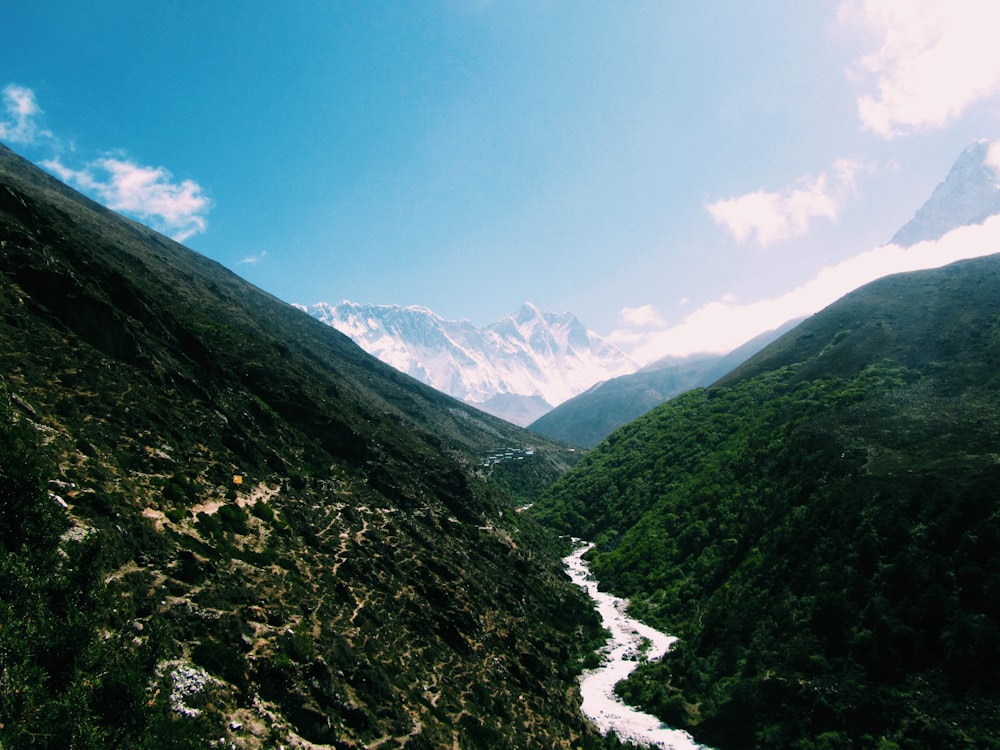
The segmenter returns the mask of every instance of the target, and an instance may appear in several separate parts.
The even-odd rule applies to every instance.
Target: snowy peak
[[[530,303],[525,303],[510,316],[480,329],[468,321],[447,321],[423,306],[367,305],[345,301],[335,305],[322,302],[298,308],[347,335],[372,355],[437,389],[521,425],[529,424],[554,406],[578,394],[602,380],[636,371],[637,367],[624,353],[610,345],[568,313],[555,314],[543,312]]]
[[[529,303],[525,303],[511,316],[487,327],[515,346],[525,342],[533,352],[548,354],[557,358],[588,350],[595,354],[602,346],[607,346],[599,336],[587,329],[570,313],[555,314],[542,312]]]
[[[905,248],[921,241],[938,239],[953,229],[966,225],[982,223],[986,218],[1000,212],[1000,144],[994,144],[987,140],[979,140],[965,148],[953,165],[944,182],[938,185],[926,203],[918,210],[913,219],[900,229],[890,241]]]

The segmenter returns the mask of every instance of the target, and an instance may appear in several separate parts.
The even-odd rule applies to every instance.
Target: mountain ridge
[[[698,354],[683,358],[670,356],[646,365],[637,372],[601,382],[579,395],[561,404],[528,426],[534,432],[584,448],[593,448],[616,429],[628,423],[667,400],[693,388],[709,385],[797,324],[799,320],[793,320],[774,330],[761,334],[727,354],[720,355]]]

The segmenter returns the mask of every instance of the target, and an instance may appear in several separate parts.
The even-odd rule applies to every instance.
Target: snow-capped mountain
[[[510,316],[481,328],[468,321],[447,321],[423,306],[369,305],[344,301],[337,305],[321,302],[308,306],[296,305],[311,315],[347,335],[370,354],[433,387],[521,426],[527,425],[557,405],[603,380],[636,371],[637,365],[622,352],[580,323],[571,313],[546,314],[527,302]]]
[[[936,240],[955,228],[967,225],[982,223],[986,218],[1000,212],[1000,144],[994,144],[987,140],[979,140],[967,146],[955,161],[945,180],[936,187],[931,196],[916,213],[914,217],[893,236],[891,243],[907,247],[925,240]]]

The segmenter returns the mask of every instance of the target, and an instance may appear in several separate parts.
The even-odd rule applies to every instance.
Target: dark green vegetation
[[[379,363],[332,329],[242,281],[215,263],[88,201],[0,146],[0,668],[0,747],[203,747],[221,737],[241,748],[318,745],[338,747],[592,747],[604,744],[580,717],[573,671],[595,636],[596,620],[582,594],[564,578],[556,552],[531,519],[513,510],[566,468],[562,448],[456,402]],[[505,469],[501,488],[479,466],[480,456],[528,441],[537,447],[533,462]]]
[[[762,334],[726,355],[697,355],[679,360],[671,358],[648,365],[638,372],[604,381],[553,409],[530,425],[530,430],[554,439],[586,448],[593,448],[618,428],[632,421],[671,398],[697,387],[709,385],[757,352],[794,325],[790,323],[776,330]]]
[[[1000,748],[1000,315],[1000,257],[994,256],[930,271],[887,278],[861,289],[805,322],[715,385],[678,397],[614,434],[560,481],[532,512],[547,524],[599,543],[591,567],[604,585],[632,599],[635,613],[682,639],[663,662],[641,667],[619,692],[719,748]]]

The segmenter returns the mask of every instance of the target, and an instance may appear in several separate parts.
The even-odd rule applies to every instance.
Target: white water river
[[[666,653],[676,638],[660,632],[624,614],[629,601],[600,591],[583,557],[594,545],[573,540],[581,545],[563,561],[573,582],[587,591],[611,636],[600,652],[604,660],[600,667],[585,671],[580,679],[583,713],[604,735],[613,730],[621,740],[650,747],[677,750],[708,750],[696,743],[687,732],[668,727],[655,717],[626,705],[614,693],[614,685],[624,679],[638,666],[640,657],[644,655],[647,660],[659,659]]]

